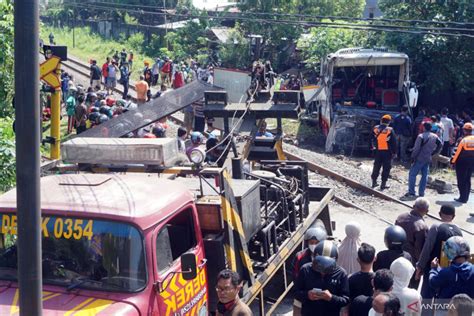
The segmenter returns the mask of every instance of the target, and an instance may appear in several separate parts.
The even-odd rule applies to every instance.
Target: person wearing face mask
[[[315,226],[317,227],[312,227],[307,230],[304,236],[304,240],[307,247],[297,253],[293,261],[292,266],[293,276],[293,280],[296,280],[300,271],[301,267],[306,264],[312,262],[315,256],[315,249],[317,244],[322,241],[327,239],[327,233],[325,228],[321,226]],[[299,300],[295,299],[293,303],[293,311],[294,315],[300,315],[302,303]]]
[[[249,307],[245,303],[240,300],[239,296],[239,292],[243,285],[242,279],[241,279],[239,274],[229,269],[225,269],[218,273],[216,290],[219,301],[217,305],[217,316],[251,316],[253,315]]]
[[[293,276],[293,280],[297,279],[300,269],[304,264],[312,262],[315,256],[315,249],[317,244],[322,241],[327,239],[327,233],[324,227],[316,226],[318,227],[311,227],[305,232],[304,239],[306,246],[306,248],[298,252],[295,257],[292,266]]]
[[[336,245],[332,241],[326,240],[317,244],[313,261],[302,266],[295,284],[295,298],[302,303],[301,311],[301,315],[322,316],[339,316],[341,309],[349,304],[349,286],[347,274],[343,268],[339,267],[336,263],[338,252]]]
[[[415,269],[410,261],[402,257],[400,257],[394,261],[391,265],[390,270],[394,276],[394,284],[392,292],[400,301],[401,305],[401,310],[405,316],[417,316],[421,315],[421,295],[414,289],[408,287],[411,279],[415,271]]]

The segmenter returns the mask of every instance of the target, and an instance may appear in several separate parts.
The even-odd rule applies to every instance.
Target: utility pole
[[[164,16],[165,32],[165,36],[166,48],[169,49],[168,45],[167,32],[167,23],[166,6],[166,0],[163,0],[163,8]]]
[[[39,0],[14,1],[14,23],[15,93],[16,135],[16,177],[17,183],[18,267],[19,299],[20,315],[42,316],[42,279],[41,256],[41,228],[40,193],[40,146],[39,139],[40,135],[39,68]]]

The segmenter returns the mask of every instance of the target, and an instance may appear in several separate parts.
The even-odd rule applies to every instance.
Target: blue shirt
[[[273,134],[269,132],[261,133],[263,132],[258,131],[256,134],[257,137],[273,137]]]
[[[398,114],[395,118],[393,124],[392,124],[395,134],[400,135],[407,136],[411,136],[411,129],[412,121],[410,117],[408,115],[404,114]]]

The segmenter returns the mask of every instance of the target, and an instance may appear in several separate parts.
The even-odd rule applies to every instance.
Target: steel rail
[[[344,183],[350,187],[372,196],[388,201],[396,203],[404,206],[408,209],[412,209],[412,205],[398,199],[383,192],[376,190],[358,182],[357,181],[321,166],[313,162],[311,162],[299,156],[284,150],[284,153],[289,160],[305,161],[308,165],[309,170],[343,183]],[[342,205],[352,207],[377,217],[387,224],[387,221],[378,217],[373,213],[353,203],[336,196],[335,201]],[[173,116],[167,117],[176,124],[181,126],[185,123],[180,119]],[[88,68],[88,66],[80,61],[73,58],[69,60],[83,68]],[[438,221],[441,221],[440,217],[430,214],[426,216]],[[462,231],[470,235],[474,235],[474,232],[468,230],[460,227]],[[77,71],[86,76],[90,74],[79,70]],[[115,91],[122,92],[115,87]],[[65,66],[75,70],[74,67]]]
[[[308,169],[312,171],[333,179],[339,182],[344,183],[350,187],[361,191],[369,195],[377,197],[387,201],[393,202],[404,206],[411,210],[413,206],[407,203],[387,194],[369,187],[354,180],[350,178],[328,169],[321,166],[315,163],[298,156],[287,151],[284,151],[284,155],[291,160],[304,161],[308,164]],[[438,221],[442,221],[439,217],[431,214],[427,214],[427,216]],[[460,229],[470,235],[474,235],[474,232],[468,230],[464,228],[460,227]],[[353,204],[355,208],[365,211],[361,208]]]

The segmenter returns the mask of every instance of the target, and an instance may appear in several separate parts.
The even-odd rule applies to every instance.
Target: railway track
[[[69,56],[67,61],[63,61],[61,62],[64,67],[71,70],[77,74],[79,74],[84,77],[89,78],[90,74],[90,66],[81,61],[76,59]],[[136,89],[134,84],[130,83],[129,85],[129,94],[131,94],[132,98],[133,101],[136,102]],[[118,86],[112,89],[112,91],[113,91],[120,94],[121,95],[123,94],[123,90],[119,84]],[[133,92],[134,93],[130,93],[132,90]]]
[[[326,168],[321,165],[298,156],[288,151],[283,151],[289,160],[294,160],[305,161],[308,165],[309,170],[313,173],[310,178],[316,183],[325,178],[324,181],[331,181],[332,184],[338,183],[339,190],[346,190],[346,196],[350,196],[350,198],[345,198],[338,196],[335,197],[335,202],[345,207],[350,207],[359,210],[376,218],[387,225],[393,224],[399,213],[408,211],[412,209],[412,205],[398,199],[383,192],[376,190],[356,181],[345,175],[340,174]],[[67,62],[63,62],[64,66],[83,76],[89,77],[89,66],[81,61],[74,58],[69,58]],[[470,224],[460,226],[461,230],[466,234],[472,237],[474,234],[472,228],[468,228]],[[168,118],[178,125],[184,125],[182,118],[173,115]],[[372,200],[372,204],[377,205],[377,210],[366,207],[363,202],[368,199]],[[428,214],[428,218],[433,222],[441,222],[440,218],[432,214]],[[115,92],[122,94],[122,89],[114,88]],[[135,86],[130,83],[130,89],[135,91]]]

